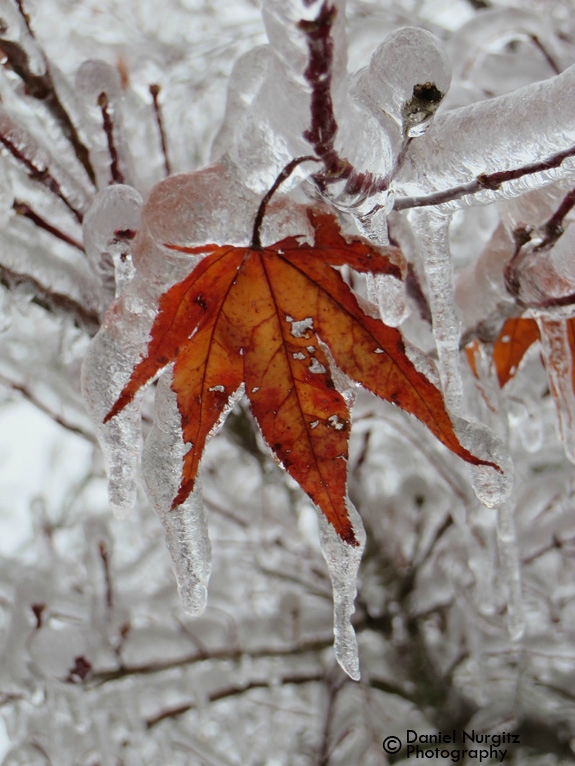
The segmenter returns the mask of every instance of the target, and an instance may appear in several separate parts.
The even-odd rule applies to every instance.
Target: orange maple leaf
[[[525,353],[540,337],[539,329],[535,320],[525,317],[507,319],[493,346],[492,357],[501,389],[514,376]]]
[[[400,270],[387,255],[360,238],[343,238],[333,215],[310,209],[308,216],[315,234],[313,246],[293,236],[262,248],[258,233],[269,192],[255,220],[253,241],[249,247],[209,244],[192,248],[167,245],[177,251],[206,254],[189,275],[162,295],[146,354],[136,365],[130,378],[104,422],[116,415],[131,401],[138,390],[170,362],[175,361],[172,388],[176,394],[184,440],[191,445],[183,460],[182,479],[172,507],[182,504],[193,489],[206,440],[242,381],[255,419],[273,454],[327,517],[343,540],[357,546],[345,502],[350,414],[347,403],[334,384],[325,347],[329,349],[336,366],[368,390],[419,418],[444,445],[470,463],[494,466],[474,456],[459,443],[439,390],[409,360],[400,331],[366,314],[335,267],[346,264],[356,271],[401,276]]]

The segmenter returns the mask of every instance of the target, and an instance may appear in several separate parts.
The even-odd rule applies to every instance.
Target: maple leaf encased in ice
[[[473,465],[492,465],[465,450],[457,438],[439,390],[409,359],[400,331],[365,313],[335,267],[346,265],[359,272],[391,275],[401,279],[400,255],[395,247],[380,251],[361,238],[343,238],[334,216],[324,211],[309,209],[308,216],[314,232],[313,246],[293,236],[262,248],[257,234],[249,247],[208,244],[197,247],[168,246],[177,251],[205,255],[189,275],[163,294],[146,354],[142,357],[104,422],[115,416],[132,400],[136,392],[170,362],[175,362],[172,383],[181,417],[183,436],[190,447],[184,458],[181,482],[171,508],[182,504],[193,489],[206,440],[226,410],[230,399],[243,382],[251,410],[274,456],[320,508],[344,542],[358,545],[346,506],[348,441],[351,423],[348,405],[334,383],[324,343],[338,368],[373,393],[418,417],[445,446]]]

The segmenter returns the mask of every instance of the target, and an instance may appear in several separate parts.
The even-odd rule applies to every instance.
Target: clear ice
[[[351,502],[347,500],[346,505],[359,546],[354,547],[343,541],[321,511],[318,508],[318,518],[321,549],[328,568],[333,590],[334,610],[334,646],[336,659],[348,676],[354,680],[359,680],[360,674],[357,638],[350,619],[355,611],[354,601],[357,594],[356,578],[365,545],[366,537],[362,521]]]

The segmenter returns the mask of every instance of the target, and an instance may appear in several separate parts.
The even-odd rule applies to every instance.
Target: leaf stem
[[[267,206],[272,197],[283,182],[288,179],[296,167],[306,161],[312,161],[317,162],[321,160],[314,156],[304,156],[296,158],[286,165],[277,177],[272,186],[263,198],[258,209],[254,222],[251,244],[251,249],[260,250],[261,248],[260,230],[266,211]]]

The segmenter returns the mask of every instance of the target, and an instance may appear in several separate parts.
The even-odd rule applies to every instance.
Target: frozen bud
[[[399,125],[404,136],[417,136],[424,132],[451,84],[451,70],[449,60],[439,40],[432,34],[422,29],[407,27],[398,30],[387,37],[375,51],[365,74],[367,90],[375,107],[393,118]]]

